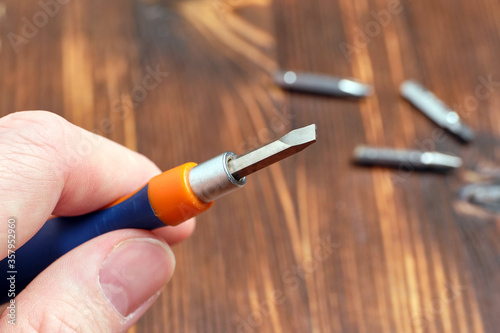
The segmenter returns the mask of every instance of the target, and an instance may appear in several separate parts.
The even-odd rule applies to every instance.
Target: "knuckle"
[[[57,150],[64,138],[67,132],[68,124],[63,118],[53,113],[45,111],[26,111],[24,112],[18,112],[10,114],[0,119],[0,137],[2,137],[4,143],[16,144],[26,146],[39,148],[48,152],[48,150]]]
[[[58,168],[54,168],[58,163],[61,155],[64,155],[64,144],[70,128],[65,120],[61,117],[50,112],[42,111],[27,111],[10,114],[0,119],[0,169],[16,174],[29,174],[33,171],[57,172]]]

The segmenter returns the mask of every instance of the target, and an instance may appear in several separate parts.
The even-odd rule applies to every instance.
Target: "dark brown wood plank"
[[[32,17],[40,8],[37,1],[10,1],[5,1],[5,15],[0,8],[0,117],[16,110],[45,109],[58,113],[80,126],[106,136],[148,156],[164,170],[190,160],[200,162],[229,149],[239,154],[297,127],[316,122],[320,141],[299,155],[252,176],[246,188],[218,201],[212,210],[199,217],[195,235],[174,249],[177,259],[177,273],[153,307],[131,332],[492,332],[499,326],[500,281],[498,216],[461,201],[457,193],[463,185],[498,178],[500,86],[492,84],[492,95],[480,100],[476,91],[486,78],[499,83],[500,27],[500,4],[494,0],[385,1],[379,0],[300,1],[296,0],[70,1],[16,52],[6,34],[21,31],[23,17]],[[447,175],[352,166],[351,154],[357,144],[441,150],[463,156],[465,167]],[[284,92],[273,85],[269,75],[277,68],[311,71],[356,78],[373,84],[377,93],[369,98],[356,101]],[[459,112],[477,132],[477,141],[465,146],[449,135],[436,141],[436,126],[399,96],[399,84],[408,77],[418,79]],[[145,89],[143,79],[151,71],[159,72],[156,86]],[[346,57],[346,45],[354,52]]]

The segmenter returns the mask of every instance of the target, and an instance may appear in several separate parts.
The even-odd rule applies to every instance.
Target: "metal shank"
[[[239,179],[234,178],[228,170],[228,162],[232,159],[236,158],[236,154],[230,152],[226,152],[213,158],[194,167],[189,174],[189,183],[194,194],[202,201],[208,203],[241,187],[246,183],[246,177]]]

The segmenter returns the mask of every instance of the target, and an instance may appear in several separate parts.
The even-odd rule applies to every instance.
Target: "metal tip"
[[[313,124],[308,126],[291,131],[279,139],[239,156],[235,159],[229,161],[228,166],[229,171],[234,178],[240,179],[272,164],[284,159],[301,151],[316,141],[316,125]]]
[[[463,165],[462,159],[456,156],[441,153],[437,152],[426,152],[421,155],[420,161],[421,159],[422,164],[426,165],[430,167],[449,169],[454,169],[459,168]]]
[[[404,97],[419,110],[441,127],[448,130],[460,138],[463,142],[467,143],[474,140],[474,132],[462,122],[458,114],[454,111],[436,96],[426,88],[413,80],[409,80],[402,83],[400,87],[400,94]]]
[[[371,85],[363,83],[349,79],[341,79],[338,84],[338,88],[347,95],[354,97],[366,97],[372,95],[374,91],[373,87]]]
[[[405,80],[400,86],[400,92],[403,97],[408,98],[408,96],[411,96],[414,92],[414,90],[421,89],[420,87],[421,87],[419,83],[417,81],[413,80]]]
[[[462,141],[466,143],[470,142],[474,140],[475,136],[474,132],[466,125],[461,122],[458,122],[457,124],[448,128],[451,132],[459,137]]]

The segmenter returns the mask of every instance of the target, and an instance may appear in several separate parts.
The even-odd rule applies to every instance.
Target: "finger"
[[[150,179],[161,171],[149,160],[143,156],[109,140],[84,130],[49,112],[39,111],[28,111],[11,114],[0,119],[0,205],[0,223],[5,223],[11,216],[16,218],[17,242],[20,246],[34,235],[51,214],[64,216],[71,215],[78,215],[98,209],[144,185]],[[5,249],[5,230],[0,231],[0,246]],[[172,240],[176,242],[182,239],[174,236]],[[187,233],[178,232],[181,237]]]
[[[157,238],[150,232],[139,230],[119,230],[98,237],[71,251],[56,261],[43,272],[22,292],[14,299],[16,326],[11,326],[8,322],[12,317],[11,309],[7,308],[0,318],[0,332],[34,331],[39,332],[124,332],[134,324],[158,296],[159,292],[172,276],[175,266],[175,260],[169,246]]]
[[[157,229],[153,231],[154,234],[163,239],[170,245],[174,245],[182,241],[190,236],[194,231],[196,225],[195,218],[193,218],[179,225],[175,226],[169,226],[162,228]]]

